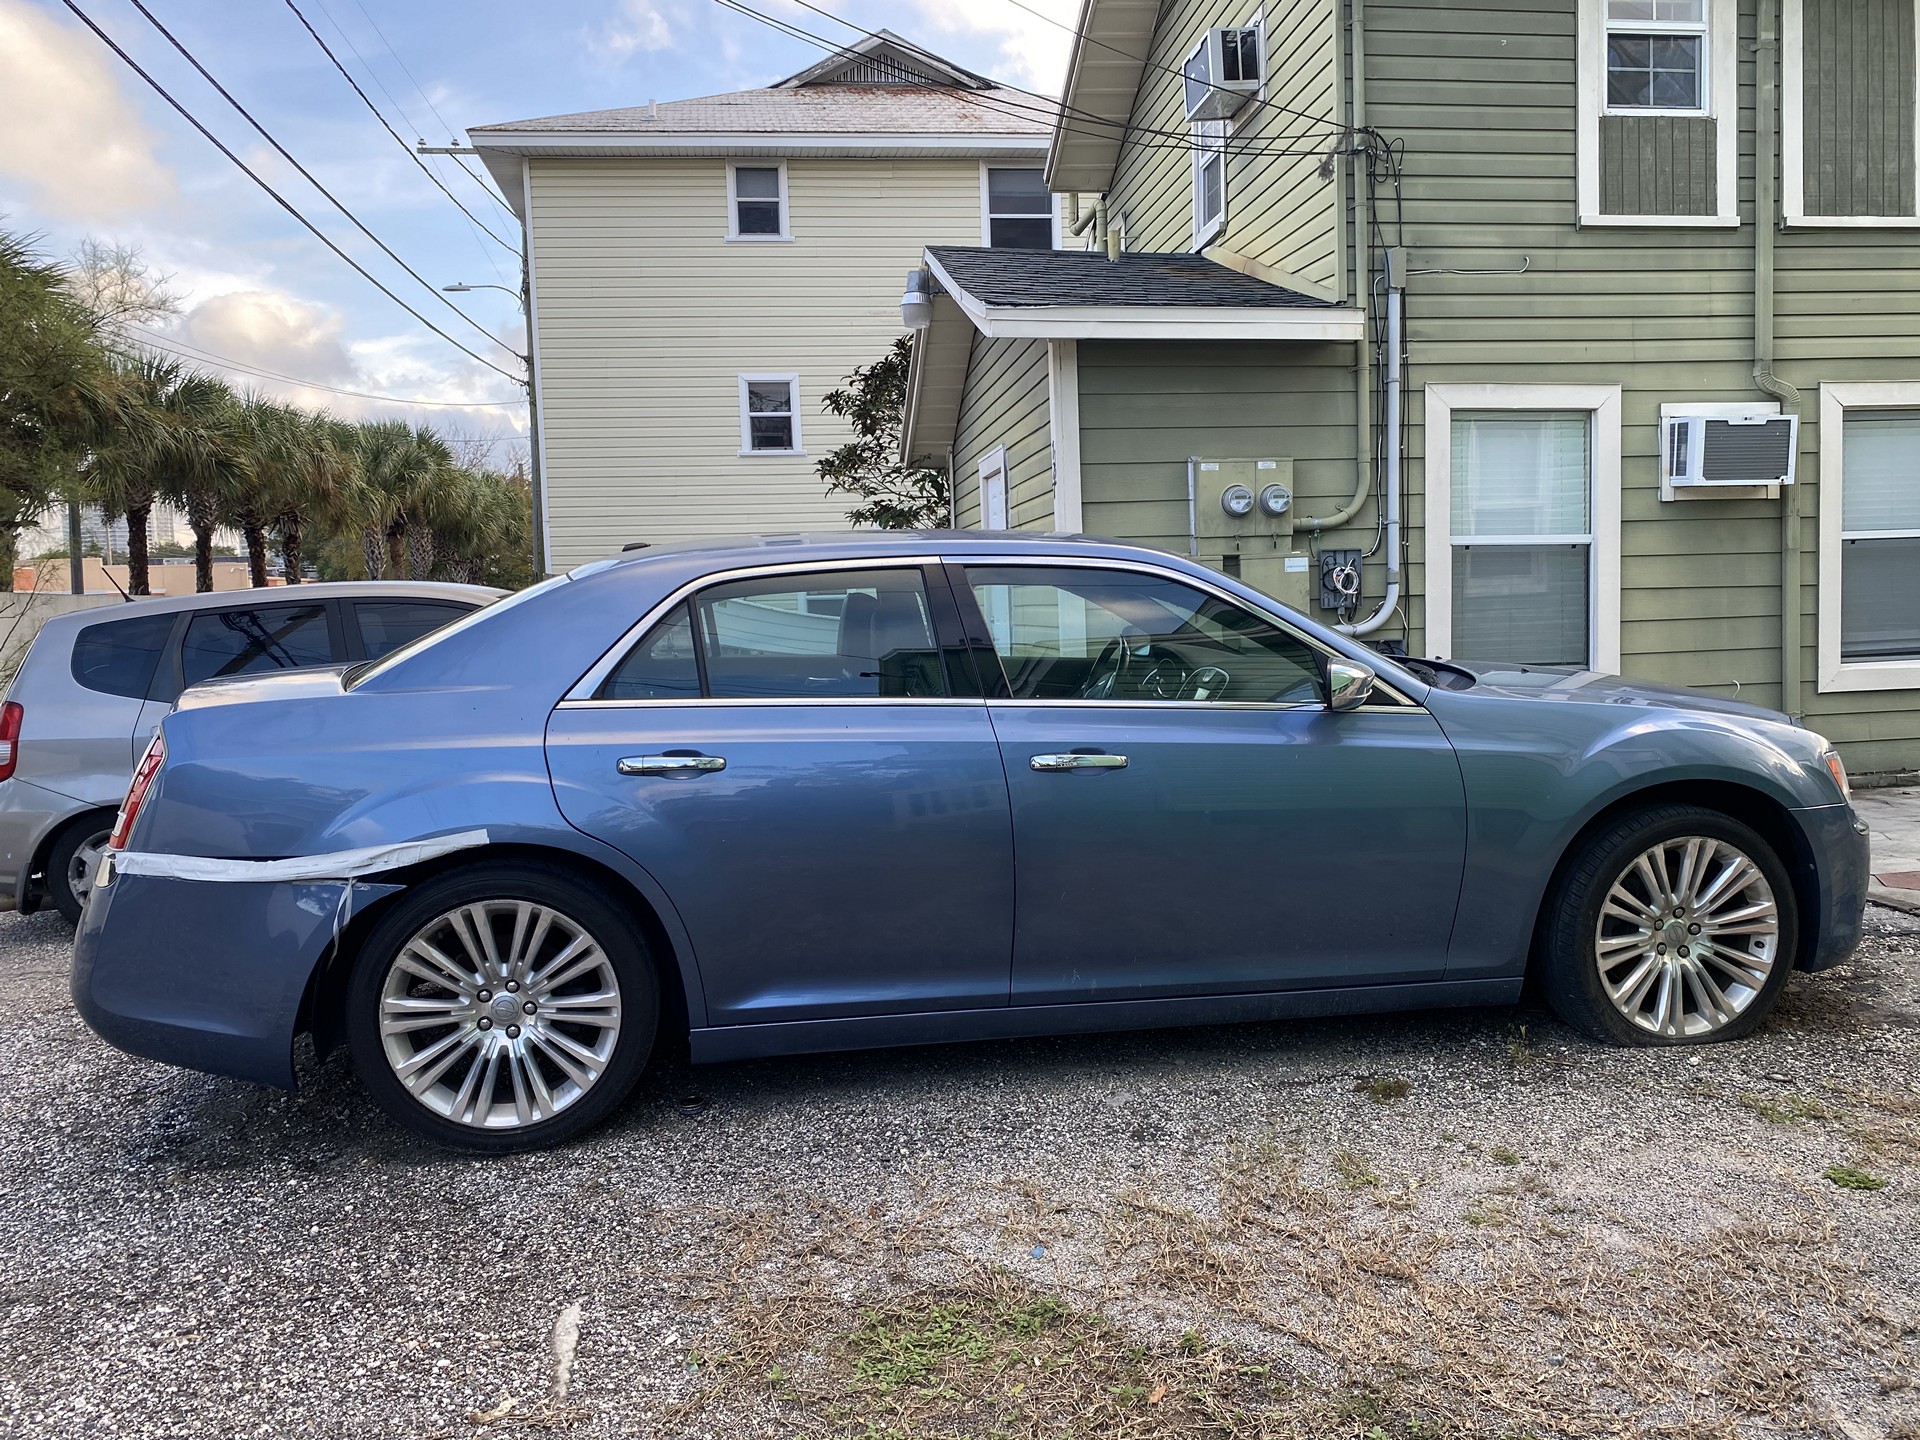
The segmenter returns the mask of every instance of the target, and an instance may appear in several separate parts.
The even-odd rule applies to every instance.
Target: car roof
[[[1084,555],[1164,561],[1171,552],[1104,537],[1059,532],[954,530],[864,531],[805,532],[702,538],[631,548],[614,557],[579,567],[575,575],[671,559],[694,560],[715,570],[748,565],[885,556],[891,554],[961,553],[1004,554],[1027,550],[1056,551],[1067,546]]]
[[[352,582],[314,582],[291,586],[276,586],[135,599],[49,617],[41,631],[78,630],[98,622],[151,614],[165,614],[252,604],[323,600],[333,598],[422,599],[458,600],[478,605],[488,603],[507,592],[493,587],[429,581],[360,581]]]

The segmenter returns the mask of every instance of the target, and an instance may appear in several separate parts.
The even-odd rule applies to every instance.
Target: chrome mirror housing
[[[1372,668],[1357,662],[1335,659],[1328,663],[1328,707],[1331,711],[1342,712],[1355,709],[1364,704],[1371,696],[1378,677]]]

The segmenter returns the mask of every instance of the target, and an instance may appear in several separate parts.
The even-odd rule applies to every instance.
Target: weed
[[[1403,1077],[1391,1076],[1364,1076],[1354,1085],[1354,1093],[1365,1095],[1375,1103],[1385,1105],[1402,1100],[1412,1093],[1413,1087],[1411,1082]]]
[[[1824,1104],[1806,1097],[1791,1094],[1776,1101],[1749,1093],[1743,1093],[1736,1097],[1736,1102],[1769,1124],[1786,1125],[1813,1120],[1824,1120],[1832,1118],[1832,1113]]]
[[[1827,1180],[1840,1188],[1857,1191],[1875,1191],[1885,1188],[1888,1183],[1886,1179],[1854,1166],[1834,1164],[1826,1168],[1824,1175]]]
[[[1364,1158],[1351,1151],[1339,1151],[1332,1156],[1330,1163],[1336,1177],[1345,1189],[1355,1191],[1376,1186],[1380,1183],[1379,1178],[1371,1169]]]
[[[1508,1146],[1496,1146],[1488,1152],[1489,1158],[1500,1165],[1507,1166],[1519,1165],[1521,1156]]]
[[[1539,1063],[1540,1057],[1531,1046],[1527,1026],[1517,1026],[1510,1032],[1507,1042],[1507,1052],[1509,1060],[1515,1069],[1523,1071],[1531,1069]]]

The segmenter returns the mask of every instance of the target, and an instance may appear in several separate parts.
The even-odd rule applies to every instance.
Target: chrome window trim
[[[748,579],[844,571],[910,569],[953,564],[961,568],[999,568],[1018,565],[1037,568],[1118,570],[1187,585],[1262,617],[1324,659],[1351,659],[1296,628],[1285,618],[1200,578],[1137,561],[1083,555],[918,554],[768,563],[712,572],[683,583],[633,624],[562,698],[557,708],[634,708],[701,705],[769,706],[774,705],[1031,705],[1051,708],[1066,705],[1154,709],[1328,710],[1326,703],[1280,702],[1136,701],[997,699],[991,701],[975,697],[784,697],[716,699],[709,697],[615,700],[597,698],[596,692],[630,651],[671,610],[704,589]],[[1399,709],[1424,714],[1426,708],[1382,676],[1375,690],[1398,703],[1363,706],[1357,713],[1390,713]]]

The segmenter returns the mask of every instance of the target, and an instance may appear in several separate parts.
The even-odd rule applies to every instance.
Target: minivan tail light
[[[109,850],[120,850],[125,848],[131,829],[150,790],[153,780],[166,761],[166,747],[162,733],[156,732],[134,773],[108,841]]]
[[[24,716],[23,708],[18,702],[7,701],[0,709],[0,782],[12,778],[17,765],[19,744]]]

